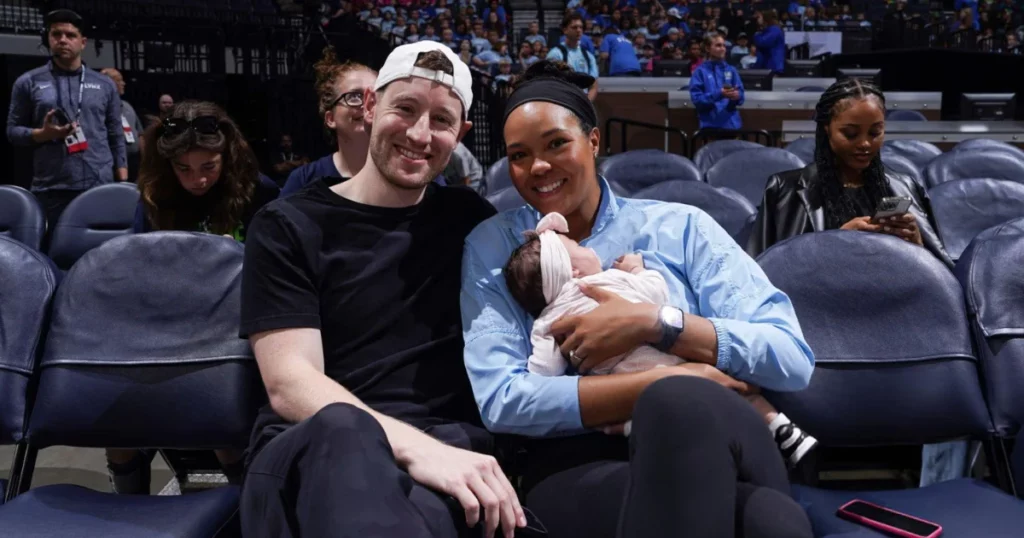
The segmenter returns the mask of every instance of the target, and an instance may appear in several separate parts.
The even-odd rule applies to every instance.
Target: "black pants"
[[[52,190],[40,191],[34,193],[44,213],[47,227],[46,234],[44,241],[44,247],[48,247],[53,231],[61,215],[70,203],[79,195],[84,191],[80,190],[50,189]]]
[[[789,496],[790,488],[784,462],[763,420],[745,399],[713,382],[696,377],[673,377],[655,383],[643,393],[634,410],[630,440],[597,434],[528,444],[526,481],[528,485],[527,504],[548,530],[551,538],[574,537],[605,538],[691,537],[700,538],[799,538],[812,536],[810,524],[802,508]]]
[[[268,537],[440,538],[454,538],[471,533],[464,522],[457,524],[448,505],[442,497],[419,484],[397,466],[385,433],[377,421],[366,412],[346,404],[331,404],[308,419],[287,429],[264,446],[252,461],[244,481],[240,506],[243,535],[247,538]]]

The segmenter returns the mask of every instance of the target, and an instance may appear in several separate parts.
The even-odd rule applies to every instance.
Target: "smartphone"
[[[877,208],[872,220],[876,221],[881,218],[889,217],[906,214],[913,203],[910,197],[895,197],[887,197],[882,199]]]
[[[63,126],[69,124],[70,120],[64,111],[59,108],[55,110],[53,118],[54,123],[59,126]]]
[[[864,525],[899,538],[936,538],[942,535],[942,527],[938,524],[914,517],[861,500],[853,500],[841,506],[836,514],[840,517]]]
[[[733,86],[731,84],[725,83],[727,84],[723,84],[722,87],[725,90],[729,90],[733,89]]]

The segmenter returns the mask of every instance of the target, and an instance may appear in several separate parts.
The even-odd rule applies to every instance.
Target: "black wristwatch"
[[[653,345],[656,349],[668,354],[684,330],[685,322],[685,318],[682,310],[672,306],[660,306],[658,313],[658,318],[661,331],[661,337],[659,341]]]

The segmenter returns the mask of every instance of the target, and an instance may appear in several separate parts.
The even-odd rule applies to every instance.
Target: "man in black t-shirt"
[[[370,129],[370,160],[352,179],[331,187],[321,182],[266,207],[251,221],[243,273],[241,334],[250,339],[271,404],[261,412],[253,433],[240,505],[244,536],[455,537],[480,524],[490,537],[497,530],[508,537],[527,522],[512,487],[491,455],[492,439],[482,427],[463,364],[459,305],[461,256],[465,236],[495,210],[470,190],[432,184],[471,125],[465,120],[472,98],[470,70],[444,45],[429,41],[397,47],[388,57],[373,89],[365,93],[365,119]],[[465,523],[454,519],[448,503],[463,507]]]

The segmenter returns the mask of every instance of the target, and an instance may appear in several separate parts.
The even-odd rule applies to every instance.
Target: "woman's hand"
[[[886,217],[878,220],[878,224],[881,225],[881,232],[892,235],[923,247],[923,242],[919,228],[916,223],[916,219],[914,215],[910,213],[905,214],[892,217]]]
[[[633,303],[612,292],[596,287],[579,284],[582,292],[599,303],[597,308],[583,315],[565,316],[551,325],[551,333],[560,343],[560,349],[580,373],[585,373],[609,359],[626,353],[640,346],[649,344],[659,338],[658,305],[647,303]]]
[[[842,225],[840,229],[847,230],[873,232],[881,232],[883,226],[873,223],[871,217],[857,217]]]

